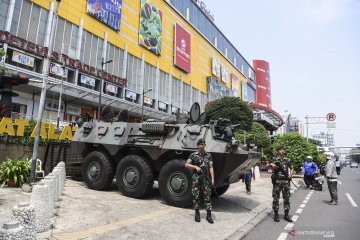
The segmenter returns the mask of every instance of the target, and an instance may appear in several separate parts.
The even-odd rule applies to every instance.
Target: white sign
[[[327,120],[330,121],[335,121],[336,117],[337,116],[333,113],[328,113],[326,116]]]
[[[109,83],[106,83],[106,91],[116,94],[118,93],[118,87]]]
[[[65,69],[61,66],[59,64],[51,63],[50,66],[50,73],[60,77],[67,78],[68,74],[68,69]]]
[[[167,104],[159,101],[158,103],[159,109],[166,110],[166,106]]]
[[[85,75],[81,75],[81,77],[80,82],[87,85],[94,87],[95,87],[95,79],[87,76]]]
[[[53,111],[58,111],[58,101],[55,102],[50,100],[47,100],[45,104],[45,109]],[[62,102],[60,109],[61,113],[62,111],[63,113],[64,107]]]
[[[132,99],[132,100],[136,101],[136,95],[138,95],[134,92],[127,90],[126,90],[125,94],[126,98]]]
[[[66,112],[68,114],[76,116],[80,116],[81,114],[81,107],[79,106],[71,105],[67,105]]]
[[[34,66],[34,58],[29,56],[16,51],[13,51],[12,60],[13,61],[27,66],[32,67]]]
[[[144,96],[144,103],[149,104],[147,105],[152,105],[153,100],[150,98],[146,96]]]

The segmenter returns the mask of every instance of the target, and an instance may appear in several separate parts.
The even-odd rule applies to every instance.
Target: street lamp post
[[[101,63],[101,67],[102,73],[101,71],[100,87],[99,103],[98,106],[98,121],[100,121],[101,109],[101,102],[103,87],[103,80],[104,66],[107,64],[112,62],[114,60],[109,60],[105,62],[104,63],[104,59],[103,57]]]
[[[56,129],[59,130],[60,114],[61,109],[61,105],[63,90],[63,81],[66,76],[65,71],[65,63],[62,67],[63,71],[61,78],[61,86],[59,100],[58,106],[57,119],[57,125]]]
[[[39,109],[38,113],[37,120],[36,134],[34,142],[34,147],[32,157],[30,177],[30,185],[34,182],[35,176],[36,164],[38,156],[38,152],[40,140],[40,133],[42,122],[43,109],[44,109],[46,94],[47,86],[49,71],[49,67],[52,54],[53,50],[54,41],[55,41],[54,35],[55,31],[55,26],[58,16],[59,7],[61,0],[56,0],[56,5],[54,14],[51,27],[50,36],[50,40],[48,48],[48,52],[47,56],[44,60],[44,75],[43,79],[41,95],[39,105]]]
[[[146,92],[143,88],[142,97],[142,111],[141,118],[141,122],[143,122],[143,117],[144,103],[144,95],[149,92],[153,90],[152,89],[151,87],[150,90],[149,88]]]

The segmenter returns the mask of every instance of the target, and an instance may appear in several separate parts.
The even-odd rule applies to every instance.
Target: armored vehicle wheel
[[[212,191],[212,197],[215,197],[223,195],[228,189],[230,186],[231,185],[224,185],[226,186],[216,187],[215,191],[216,189],[216,193]]]
[[[150,165],[148,163],[142,156],[134,155],[128,155],[121,160],[117,167],[116,172],[116,182],[121,192],[126,196],[136,198],[141,198],[147,195],[151,190],[153,185],[154,179],[154,175]]]
[[[102,190],[109,186],[112,182],[114,177],[114,168],[112,163],[108,156],[102,152],[95,151],[90,153],[86,156],[82,165],[82,176],[87,186],[91,189],[98,190]]]
[[[179,207],[187,207],[191,205],[192,201],[191,185],[192,183],[191,172],[185,168],[185,160],[177,159],[169,162],[160,170],[159,180],[158,182],[159,186],[159,190],[162,197],[168,204]]]

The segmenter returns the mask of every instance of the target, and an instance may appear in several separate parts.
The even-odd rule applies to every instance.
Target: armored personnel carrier
[[[194,103],[190,111],[190,118],[181,121],[165,120],[150,120],[140,123],[127,123],[127,111],[122,111],[115,121],[110,109],[106,110],[104,122],[93,122],[77,123],[80,125],[71,142],[71,153],[74,159],[81,164],[83,180],[90,189],[99,190],[106,189],[113,181],[115,175],[117,186],[125,196],[136,198],[142,198],[149,194],[155,181],[157,181],[161,197],[170,205],[182,207],[186,207],[192,204],[191,185],[191,172],[184,165],[190,154],[197,150],[197,142],[199,138],[204,138],[206,142],[206,151],[211,153],[214,162],[215,180],[214,192],[219,196],[226,192],[231,183],[239,181],[247,169],[254,165],[260,158],[260,154],[255,147],[242,146],[235,140],[234,135],[237,125],[231,125],[228,119],[211,120],[211,117],[219,108],[209,114],[201,113],[199,103]]]

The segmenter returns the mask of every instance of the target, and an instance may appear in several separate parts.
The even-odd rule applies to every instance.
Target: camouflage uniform
[[[205,206],[206,210],[212,210],[211,195],[211,184],[204,174],[193,171],[192,178],[192,189],[193,201],[194,209],[199,209],[200,201],[200,192],[201,190],[204,198]],[[203,153],[203,154],[198,151],[193,153],[192,153],[187,161],[189,163],[193,165],[197,166],[201,168],[207,168],[209,173],[210,165],[213,165],[212,156],[208,153]]]
[[[272,206],[274,211],[278,211],[279,207],[279,204],[280,192],[282,192],[284,201],[284,210],[289,210],[290,208],[290,184],[289,180],[287,180],[285,176],[280,170],[276,169],[275,168],[272,178],[274,177],[275,179],[273,186],[272,197],[273,195],[273,202]],[[278,157],[273,160],[272,163],[276,164],[280,164],[284,170],[288,172],[288,168],[293,169],[293,166],[290,160],[286,158],[282,158],[282,159]]]

